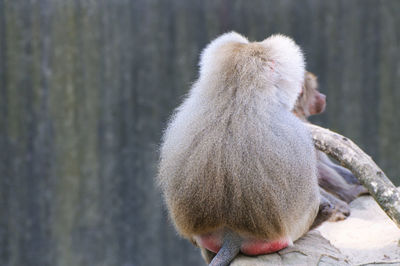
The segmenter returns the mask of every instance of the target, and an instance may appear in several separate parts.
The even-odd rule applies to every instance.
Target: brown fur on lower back
[[[177,163],[179,171],[166,191],[172,191],[167,197],[167,202],[173,219],[181,234],[188,238],[194,234],[204,234],[225,227],[234,231],[264,239],[277,239],[290,234],[292,224],[304,213],[316,213],[318,200],[313,192],[307,186],[313,186],[306,181],[308,177],[298,173],[305,172],[315,176],[315,172],[304,169],[287,169],[287,165],[291,163],[291,158],[272,158],[266,159],[256,155],[265,153],[268,148],[257,145],[240,145],[233,129],[228,133],[217,126],[212,134],[216,135],[220,132],[218,140],[210,141],[204,133],[193,137],[190,147]],[[297,186],[299,190],[305,190],[304,195],[295,190]],[[295,144],[281,146],[286,149]],[[292,147],[294,153],[301,148]],[[302,202],[309,207],[299,206]],[[250,139],[252,133],[248,132]],[[310,219],[315,218],[310,214]]]

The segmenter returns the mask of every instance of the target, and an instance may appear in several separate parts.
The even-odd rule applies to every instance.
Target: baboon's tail
[[[223,244],[221,248],[211,262],[210,262],[209,266],[228,266],[232,260],[236,257],[240,250],[242,239],[237,235],[233,233],[229,232],[225,234]]]

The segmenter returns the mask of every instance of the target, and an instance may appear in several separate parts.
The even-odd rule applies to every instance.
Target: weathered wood
[[[331,131],[312,124],[308,124],[316,147],[320,150],[330,155],[353,172],[353,173],[367,189],[387,215],[400,227],[400,193],[380,168],[376,164],[371,157],[364,153],[359,147],[346,137]]]

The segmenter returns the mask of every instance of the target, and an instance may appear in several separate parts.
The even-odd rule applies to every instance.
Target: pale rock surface
[[[400,248],[399,244],[400,236],[400,229],[388,217],[371,196],[365,196],[357,199],[350,204],[351,210],[351,216],[345,220],[340,222],[333,222],[325,223],[318,228],[318,231],[336,247],[340,250],[343,255],[347,256],[353,265],[361,265],[371,263],[378,264],[400,265]]]
[[[293,244],[295,246],[284,249],[277,253],[254,257],[239,255],[230,266],[260,266],[264,265],[283,266],[300,266],[319,265],[323,266],[332,265],[349,265],[344,255],[341,254],[338,249],[332,246],[329,241],[323,238],[320,233],[315,230],[314,229]]]
[[[277,253],[273,254],[255,257],[248,257],[241,255],[236,258],[231,265],[233,266],[290,265],[302,266],[303,265],[317,265],[321,266],[332,265],[400,265],[400,248],[399,244],[400,236],[400,230],[388,217],[377,204],[373,198],[369,196],[365,196],[357,199],[350,204],[351,210],[351,215],[346,220],[338,222],[327,222],[315,230],[311,231],[299,240],[295,242],[294,246],[285,249]]]

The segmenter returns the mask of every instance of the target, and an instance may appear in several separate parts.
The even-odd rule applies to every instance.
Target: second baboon
[[[356,177],[347,169],[332,162],[326,154],[320,151],[316,151],[317,155],[318,179],[320,187],[335,196],[333,198],[323,192],[323,195],[328,196],[330,200],[338,212],[332,216],[332,219],[343,219],[350,214],[350,209],[343,201],[349,203],[361,194],[367,194],[367,189],[360,185],[360,184]],[[309,116],[323,113],[326,107],[326,96],[318,91],[318,81],[316,76],[310,72],[306,72],[303,88],[300,94],[293,111],[298,117],[306,122]]]

